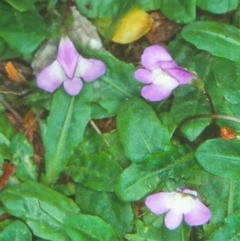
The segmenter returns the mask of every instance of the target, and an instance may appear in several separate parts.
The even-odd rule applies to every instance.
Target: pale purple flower
[[[168,97],[177,86],[181,85],[190,84],[192,79],[197,78],[193,74],[186,70],[178,66],[164,47],[158,45],[154,45],[145,49],[143,54],[141,58],[141,62],[143,67],[135,71],[134,77],[139,81],[147,85],[143,87],[141,94],[144,98],[150,101],[160,101]]]
[[[152,213],[159,215],[167,212],[165,219],[165,224],[168,229],[172,230],[178,227],[184,218],[185,222],[190,226],[195,226],[202,225],[206,223],[210,220],[211,216],[211,212],[197,197],[197,191],[185,188],[183,189],[178,189],[177,192],[162,192],[158,193],[148,196],[145,202],[146,206],[149,208]]]
[[[58,51],[56,59],[49,65],[42,70],[37,76],[37,86],[43,89],[48,92],[53,92],[63,84],[65,91],[70,95],[74,96],[78,94],[81,90],[83,85],[83,80],[86,82],[91,82],[95,80],[104,74],[106,69],[105,64],[101,61],[93,59],[87,59],[82,57],[77,51],[74,45],[70,39],[66,36],[61,39],[59,44]]]

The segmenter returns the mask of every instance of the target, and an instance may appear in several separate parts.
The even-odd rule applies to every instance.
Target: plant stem
[[[67,31],[66,26],[66,20],[69,10],[70,7],[72,3],[72,0],[67,0],[66,3],[62,18],[61,26],[62,28],[62,34],[66,34]]]

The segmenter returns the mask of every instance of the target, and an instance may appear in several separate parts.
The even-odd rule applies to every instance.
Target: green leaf
[[[111,156],[103,152],[96,154],[92,154],[86,155],[82,158],[76,162],[71,166],[66,169],[67,174],[72,177],[75,182],[82,183],[86,187],[90,188],[97,191],[112,191],[114,190],[117,179],[121,172],[120,166],[113,160]]]
[[[29,181],[19,185],[6,189],[1,195],[1,199],[5,208],[10,215],[17,217],[24,220],[31,229],[35,235],[44,239],[55,241],[57,240],[61,241],[65,241],[69,240],[65,231],[64,222],[69,218],[73,216],[78,214],[80,211],[77,205],[73,201],[45,186],[36,182]]]
[[[32,235],[28,227],[22,222],[17,220],[13,222],[4,229],[1,233],[0,237],[0,241],[16,241],[20,240],[25,241],[32,241]]]
[[[66,165],[69,157],[73,154],[73,152],[77,145],[81,142],[83,138],[83,134],[87,124],[90,119],[91,110],[90,103],[92,96],[92,92],[91,85],[86,84],[79,95],[72,97],[66,94],[63,89],[60,89],[54,94],[51,108],[49,116],[47,120],[47,129],[43,136],[43,139],[45,151],[46,177],[49,184],[55,183],[59,175]]]
[[[230,61],[230,60],[219,58],[217,58],[214,62],[212,67],[215,79],[217,83],[217,85],[223,94],[223,95],[227,101],[231,102],[232,104],[236,104],[240,103],[240,68],[239,63]]]
[[[22,1],[16,0],[4,0],[7,2],[11,5],[17,10],[21,12],[35,8],[34,7],[34,5],[36,0],[20,0]]]
[[[189,1],[183,0],[170,0],[172,1],[166,0],[161,0],[160,3],[160,10],[170,19],[175,21],[179,23],[188,23],[194,21],[196,16],[196,11],[195,7],[196,3],[196,0],[187,0]]]
[[[225,227],[224,221],[235,212],[239,212],[240,204],[240,179],[232,180],[228,180],[218,176],[211,174],[207,172],[199,165],[194,171],[191,176],[186,183],[187,186],[190,186],[197,190],[199,197],[203,203],[208,206],[211,212],[212,216],[209,223],[203,226],[202,235],[202,240],[206,240],[211,241],[208,237],[212,237],[216,233],[217,233]],[[229,240],[228,238],[224,240]]]
[[[195,22],[184,27],[181,33],[184,39],[193,44],[198,48],[205,50],[209,52],[213,55],[226,58],[235,61],[240,62],[240,30],[233,26],[221,23],[208,21],[198,21],[200,22]]]
[[[46,33],[45,24],[41,16],[35,11],[28,11],[21,13],[13,9],[9,6],[4,3],[0,2],[0,14],[1,18],[0,25],[0,37],[4,39],[13,49],[18,51],[23,54],[28,54],[33,52],[39,45],[44,39]]]
[[[196,151],[195,155],[199,164],[208,172],[225,178],[232,179],[240,178],[240,172],[239,174],[240,164],[240,150],[239,146],[240,142],[237,140],[232,140],[228,141],[221,139],[212,139],[214,140],[209,140],[202,144]]]
[[[209,237],[204,240],[208,241],[222,241],[231,240],[236,241],[240,239],[240,235],[239,226],[240,215],[239,211],[235,213],[234,213],[226,218],[224,221],[224,224],[220,227]]]
[[[225,13],[229,11],[231,11],[237,8],[239,1],[237,0],[220,0],[222,1],[216,0],[197,0],[197,6],[202,9],[216,14],[220,14]]]
[[[152,108],[147,104],[143,101],[139,99],[131,99],[123,104],[117,116],[117,126],[120,139],[124,147],[126,156],[133,162],[139,162],[144,161],[147,155],[164,149],[167,144],[169,144],[169,136],[168,131],[166,127],[162,125]]]
[[[134,163],[122,172],[116,187],[116,193],[122,200],[127,201],[134,201],[138,200],[142,198],[147,194],[157,189],[159,189],[163,186],[164,182],[170,178],[187,178],[191,174],[194,163],[193,153],[186,148],[183,147],[178,150],[170,147],[168,151],[155,153],[151,155],[146,159],[144,163],[138,164]]]
[[[161,234],[160,229],[157,228],[152,225],[146,225],[141,221],[139,219],[135,221],[137,222],[136,223],[137,233],[131,234],[127,234],[126,237],[128,241],[147,241],[145,240],[154,241],[159,241],[161,237]]]
[[[93,102],[101,105],[107,111],[109,115],[116,115],[122,103],[124,102],[133,96],[140,96],[141,83],[134,79],[134,75],[135,67],[131,64],[127,64],[118,60],[112,56],[109,52],[105,51],[94,51],[82,46],[78,45],[78,48],[88,57],[89,57],[101,60],[106,64],[107,69],[105,75],[98,80],[93,83]]]
[[[19,134],[14,136],[11,143],[11,150],[13,154],[12,159],[13,164],[16,168],[16,173],[17,177],[21,179],[22,181],[29,180],[37,180],[38,172],[37,173],[38,170],[36,164],[33,160],[33,148],[28,141],[26,137],[21,134]]]
[[[207,102],[206,97],[202,92],[195,89],[191,86],[180,86],[174,93],[174,99],[171,108],[170,112],[175,121],[177,127],[183,120],[190,116],[201,114],[210,114],[210,108]],[[211,121],[210,117],[209,119],[197,119],[189,121],[185,123],[181,126],[181,130],[187,138],[191,141],[195,140],[201,133],[205,128],[205,127],[209,125]]]
[[[103,192],[98,192],[79,186],[78,185],[76,195],[76,202],[79,206],[81,208],[82,212],[101,217],[101,218],[112,226],[119,237],[124,237],[127,232],[132,232],[133,212],[130,202],[124,202],[118,199],[115,194]]]
[[[114,231],[111,226],[98,217],[97,216],[83,215],[77,215],[67,220],[66,225],[66,230],[72,241],[80,241],[78,240],[85,241],[117,241],[116,235],[115,235]]]
[[[127,64],[119,60],[112,56],[109,52],[105,51],[94,51],[88,48],[82,46],[78,44],[77,47],[88,57],[97,59],[102,60],[105,64],[107,68],[105,75],[101,77],[98,81],[93,82],[93,102],[98,104],[104,108],[108,112],[108,116],[116,115],[122,103],[124,102],[133,96],[140,96],[140,90],[142,85],[134,78],[134,74],[135,68],[132,64]]]

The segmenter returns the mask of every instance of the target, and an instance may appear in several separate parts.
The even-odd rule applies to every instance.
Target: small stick
[[[97,133],[103,137],[104,141],[109,148],[110,146],[109,142],[105,139],[105,138],[97,126],[92,119],[91,121],[90,119],[90,123],[93,128]]]

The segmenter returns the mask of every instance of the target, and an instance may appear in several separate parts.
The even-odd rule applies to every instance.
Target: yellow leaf
[[[121,19],[120,23],[115,32],[115,33],[112,38],[112,41],[123,44],[129,43],[134,41],[140,38],[141,37],[149,31],[153,22],[152,18],[145,12],[139,9],[135,9],[131,11]]]

